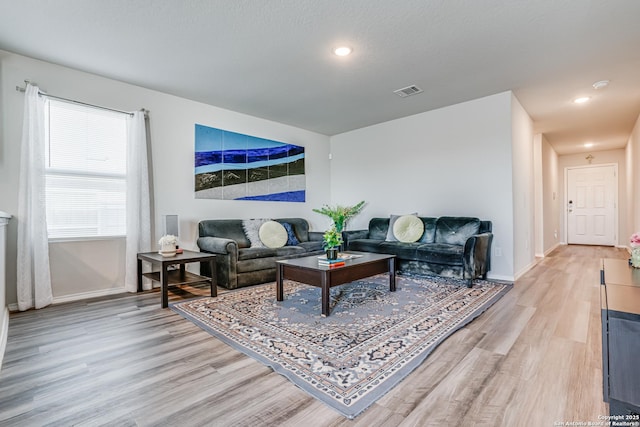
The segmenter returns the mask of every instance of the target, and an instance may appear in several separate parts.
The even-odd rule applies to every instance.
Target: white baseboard
[[[544,252],[544,257],[548,256],[549,254],[560,246],[563,245],[560,241],[553,246]]]
[[[0,315],[1,320],[0,321],[0,370],[2,369],[2,365],[3,359],[5,353],[8,335],[9,311],[7,307],[2,307],[2,312]]]
[[[53,298],[52,304],[57,304],[76,301],[110,295],[118,294],[127,292],[124,287],[120,288],[114,288],[98,290],[73,294],[66,295]],[[8,306],[10,312],[18,311],[18,307],[17,303],[13,303]]]
[[[81,300],[98,297],[117,294],[123,293],[127,292],[124,287],[120,288],[112,288],[74,294],[66,295],[58,297],[53,297],[53,304],[57,304]]]
[[[491,280],[508,282],[514,283],[514,277],[512,276],[498,275],[493,275],[489,273],[487,276],[487,280]]]
[[[534,254],[535,258],[531,262],[531,263],[515,274],[515,279],[512,278],[512,281],[517,280],[538,264],[543,259],[560,246],[565,243],[559,242],[553,246],[545,251],[544,254]]]
[[[516,282],[519,279],[530,270],[537,265],[540,260],[542,259],[534,259],[533,261],[517,273],[515,274],[515,278]]]

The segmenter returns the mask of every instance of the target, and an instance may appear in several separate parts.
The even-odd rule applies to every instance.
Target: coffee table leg
[[[329,316],[330,309],[329,305],[330,295],[330,290],[328,278],[328,273],[322,274],[321,292],[322,290],[322,316]]]
[[[162,308],[168,308],[168,277],[167,264],[162,263],[160,274],[161,274],[160,280],[161,284],[161,304]]]
[[[210,263],[211,279],[210,284],[211,290],[210,288],[210,293],[212,297],[217,297],[217,276],[215,259],[211,259]]]
[[[276,297],[277,301],[283,301],[283,265],[281,264],[277,264],[276,275]]]
[[[396,277],[395,262],[395,258],[390,258],[389,261],[389,277],[390,291],[395,293],[396,289]]]

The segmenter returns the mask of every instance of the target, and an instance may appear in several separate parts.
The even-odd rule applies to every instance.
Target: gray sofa
[[[197,244],[201,252],[212,253],[216,254],[217,284],[226,288],[231,289],[274,281],[276,274],[276,260],[324,253],[322,246],[322,232],[310,232],[307,220],[300,218],[285,218],[274,220],[281,223],[289,223],[299,243],[278,248],[252,247],[243,227],[243,219],[233,219],[204,220],[199,223],[199,236]],[[200,270],[201,274],[210,277],[211,273],[209,263],[201,263]]]
[[[424,233],[417,242],[407,243],[386,240],[391,218],[371,218],[368,230],[360,230],[344,231],[343,236],[347,250],[392,254],[396,255],[396,264],[398,273],[422,275],[434,274],[467,280],[467,286],[472,286],[473,279],[485,277],[490,268],[490,254],[493,235],[491,222],[467,217],[419,217],[424,225]]]

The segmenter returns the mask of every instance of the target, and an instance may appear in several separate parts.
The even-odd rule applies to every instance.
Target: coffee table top
[[[350,258],[345,259],[345,265],[340,267],[331,267],[327,265],[318,264],[318,260],[324,257],[318,255],[275,261],[279,264],[283,264],[298,267],[319,270],[335,270],[346,267],[395,258],[395,255],[360,252],[351,251],[349,252],[343,252],[339,254],[340,259],[345,257],[343,256],[353,256]]]

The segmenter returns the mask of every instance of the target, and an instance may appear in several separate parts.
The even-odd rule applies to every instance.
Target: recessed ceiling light
[[[608,80],[602,80],[597,82],[596,82],[592,85],[594,89],[598,90],[599,89],[605,88],[611,82]]]
[[[352,53],[352,48],[346,46],[342,46],[334,49],[334,54],[338,56],[347,56]]]
[[[577,104],[582,104],[588,102],[590,99],[590,97],[581,97],[574,99],[574,101],[573,102]]]

